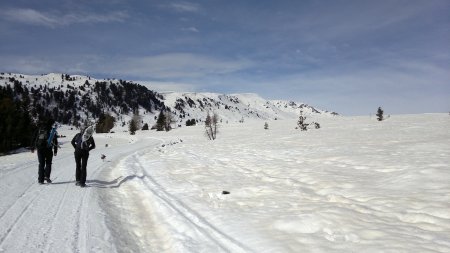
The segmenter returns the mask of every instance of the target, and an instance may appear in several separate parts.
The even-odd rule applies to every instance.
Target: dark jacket
[[[48,145],[47,140],[47,139],[50,135],[52,128],[40,127],[42,128],[37,129],[34,134],[33,137],[32,142],[30,146],[32,151],[33,151],[36,149],[46,149],[51,150],[53,147],[53,151],[56,155],[58,148],[58,139],[57,134],[56,132],[52,140],[50,148]],[[46,138],[44,142],[43,143],[39,143],[39,133],[41,129],[44,129],[46,132]]]
[[[82,140],[82,135],[81,133],[77,133],[73,138],[71,142],[72,146],[74,147],[76,151],[86,151],[88,152],[96,147],[94,139],[92,136],[87,140],[83,143]]]

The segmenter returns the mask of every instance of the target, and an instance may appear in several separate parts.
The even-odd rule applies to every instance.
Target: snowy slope
[[[337,114],[317,109],[313,107],[299,102],[276,100],[267,100],[262,98],[256,94],[232,94],[202,93],[191,93],[171,92],[169,93],[162,93],[161,102],[172,111],[176,122],[173,127],[184,126],[186,121],[190,119],[194,119],[200,122],[204,120],[208,111],[212,113],[217,113],[223,122],[237,122],[249,119],[263,120],[284,119],[291,119],[298,118],[300,111],[307,115],[320,115],[326,118]],[[110,87],[110,84],[120,85],[120,80],[112,79],[97,79],[85,76],[71,75],[69,80],[65,80],[63,74],[53,73],[39,76],[3,73],[0,76],[0,85],[11,85],[10,77],[12,77],[26,85],[29,89],[43,87],[59,89],[63,92],[69,90],[73,90],[77,91],[77,104],[83,96],[89,96],[89,101],[95,104],[98,99],[92,89],[93,86],[87,87],[84,85],[86,81],[92,84],[96,82],[107,82],[106,87]],[[103,111],[107,112],[119,119],[116,123],[116,127],[115,131],[128,128],[122,126],[121,122],[127,122],[131,119],[132,113],[122,114],[119,106],[113,107],[108,107],[99,104]],[[140,115],[144,123],[148,123],[151,127],[155,122],[155,117],[159,112],[149,112],[140,107]],[[78,112],[84,118],[86,118],[85,108],[81,105]],[[59,107],[55,104],[50,104],[49,107]],[[111,97],[112,101],[116,98]],[[151,90],[153,87],[147,87]]]
[[[155,92],[149,91],[140,93],[146,96],[146,102],[152,105],[144,108],[138,97],[129,98],[131,93],[136,96],[136,90],[140,90],[137,84],[128,82],[127,85],[133,85],[133,89],[127,89],[122,80],[112,79],[97,79],[86,76],[61,74],[53,73],[42,75],[27,75],[7,73],[0,73],[0,85],[4,86],[8,85],[14,89],[14,82],[19,82],[28,89],[32,102],[36,102],[51,113],[55,110],[61,112],[61,108],[65,108],[66,112],[72,113],[70,121],[64,124],[73,124],[75,115],[81,118],[76,120],[79,123],[87,119],[92,123],[99,119],[93,117],[95,108],[97,116],[102,112],[108,113],[116,118],[116,126],[120,128],[124,125],[131,119],[133,112],[131,101],[139,104],[139,111],[141,115],[145,115],[146,122],[153,122],[154,114],[145,114],[153,110],[158,110],[162,107],[154,103],[160,103]],[[56,102],[56,96],[65,103],[70,103],[70,106]],[[118,89],[120,87],[122,93],[115,96]],[[97,90],[95,83],[101,83]],[[124,103],[128,112],[124,112]],[[125,95],[125,89],[129,91]]]
[[[238,122],[248,120],[267,120],[290,119],[298,118],[300,111],[306,115],[312,115],[328,117],[338,115],[335,113],[319,110],[311,106],[302,103],[298,103],[290,101],[272,100],[266,100],[256,94],[249,93],[243,94],[236,94],[200,93],[183,93],[172,92],[168,93],[163,93],[164,102],[171,110],[174,114],[180,125],[188,119],[197,119],[199,122],[205,119],[207,113],[217,113],[223,122]]]
[[[303,132],[295,130],[295,120],[269,121],[269,130],[264,130],[262,121],[247,121],[243,124],[222,124],[216,141],[207,141],[201,126],[187,127],[167,132],[140,131],[133,138],[121,133],[95,136],[98,148],[91,153],[88,168],[88,188],[80,189],[73,184],[74,168],[72,149],[66,138],[54,164],[54,185],[36,185],[37,169],[36,154],[26,153],[0,157],[0,252],[450,252],[450,142],[450,117],[445,114],[392,116],[382,123],[368,117],[354,117],[316,118],[322,129]],[[70,137],[75,133],[63,128],[62,133]],[[107,154],[106,162],[101,162],[100,154]]]

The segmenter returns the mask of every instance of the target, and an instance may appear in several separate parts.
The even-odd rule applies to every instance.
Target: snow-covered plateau
[[[380,123],[373,117],[320,117],[313,120],[320,123],[321,129],[298,130],[294,119],[267,121],[270,129],[264,130],[264,120],[247,120],[243,123],[221,123],[217,140],[210,141],[206,138],[203,125],[175,129],[169,132],[139,131],[133,136],[123,132],[93,135],[98,147],[90,153],[86,189],[74,185],[75,163],[70,141],[76,132],[68,127],[62,127],[59,131],[62,148],[54,158],[52,174],[53,184],[37,185],[37,153],[26,152],[0,157],[0,252],[296,252],[450,252],[450,116],[446,114],[423,114],[418,115],[394,115]],[[103,154],[107,157],[103,160],[99,157]]]

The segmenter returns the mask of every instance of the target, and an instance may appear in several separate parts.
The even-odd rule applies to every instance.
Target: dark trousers
[[[86,180],[86,176],[87,172],[86,167],[87,167],[87,163],[89,156],[89,152],[84,150],[76,150],[74,154],[75,154],[76,170],[76,181],[78,181],[82,184],[85,184]]]
[[[44,148],[40,148],[42,149],[37,149],[38,161],[39,161],[38,174],[38,181],[40,181],[40,182],[44,181],[44,178],[50,178],[51,171],[52,167],[52,163],[53,153],[51,147],[50,149]]]

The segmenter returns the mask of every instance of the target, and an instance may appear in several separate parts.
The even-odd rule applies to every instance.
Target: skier
[[[75,172],[76,180],[76,186],[86,187],[85,186],[87,171],[86,169],[89,156],[89,151],[96,147],[94,139],[92,136],[94,130],[92,126],[90,126],[75,135],[71,142],[72,146],[76,149],[74,153],[76,164],[76,174]]]
[[[58,148],[58,142],[55,128],[52,128],[55,122],[53,119],[49,119],[45,122],[43,119],[39,124],[39,129],[35,132],[31,147],[31,152],[34,153],[34,150],[37,149],[38,161],[39,161],[38,172],[38,184],[44,184],[44,179],[48,183],[53,182],[50,178],[52,166],[53,155],[56,156]]]

